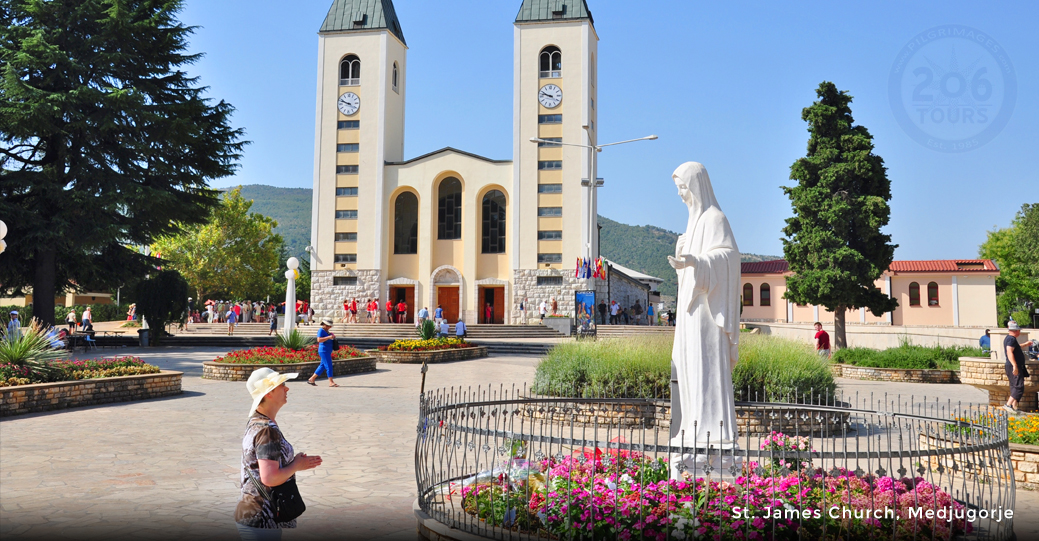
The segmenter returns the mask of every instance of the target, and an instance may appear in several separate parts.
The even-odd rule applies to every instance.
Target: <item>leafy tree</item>
[[[199,300],[216,296],[238,299],[260,299],[265,297],[273,285],[272,277],[280,265],[279,256],[282,252],[283,242],[281,236],[272,232],[278,223],[270,218],[250,211],[253,202],[242,198],[239,187],[225,193],[220,205],[213,211],[207,224],[184,226],[181,234],[159,238],[153,247],[153,251],[160,253],[164,263],[180,271],[185,277]]]
[[[1024,204],[1013,220],[1010,227],[989,232],[986,240],[979,248],[979,257],[995,260],[1001,271],[996,280],[998,321],[1001,326],[1005,326],[1010,318],[1023,325],[1028,325],[1033,323],[1032,313],[1039,305],[1039,203]]]
[[[0,3],[0,211],[9,227],[7,254],[0,260],[0,282],[8,292],[34,291],[36,315],[45,323],[54,323],[54,295],[71,287],[114,288],[151,269],[156,262],[138,253],[131,246],[150,244],[155,236],[175,234],[184,225],[203,221],[218,198],[207,182],[233,174],[243,145],[241,130],[230,127],[231,106],[223,101],[214,104],[204,97],[205,88],[181,69],[201,56],[186,53],[191,30],[176,19],[182,0],[6,0]]]
[[[890,185],[882,159],[873,153],[872,137],[864,126],[854,125],[849,105],[853,98],[830,82],[823,82],[816,91],[819,99],[802,112],[802,120],[807,121],[810,135],[806,156],[797,160],[791,167],[790,179],[798,181],[798,186],[782,188],[792,203],[794,214],[783,229],[784,255],[794,275],[787,279],[785,298],[802,305],[815,304],[824,306],[835,313],[835,348],[846,348],[845,314],[848,309],[867,308],[876,316],[895,309],[898,302],[876,289],[874,283],[890,265],[896,245],[890,244],[890,237],[879,230],[889,222]]]
[[[151,335],[150,345],[157,345],[168,323],[183,321],[187,311],[188,285],[183,276],[175,270],[165,270],[158,273],[155,277],[140,281],[134,290],[137,296],[137,311],[145,317],[151,330]]]

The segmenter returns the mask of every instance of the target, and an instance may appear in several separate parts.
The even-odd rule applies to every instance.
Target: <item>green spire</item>
[[[524,0],[515,21],[516,23],[529,22],[589,19],[594,25],[594,20],[585,0]]]
[[[402,30],[391,0],[334,0],[318,33],[358,30],[367,30],[385,28],[399,39],[406,45]]]

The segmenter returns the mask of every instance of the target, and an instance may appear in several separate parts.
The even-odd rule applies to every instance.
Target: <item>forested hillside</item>
[[[298,257],[307,256],[303,249],[310,243],[311,223],[312,189],[303,188],[284,188],[262,185],[243,185],[241,191],[243,198],[254,201],[251,211],[274,218],[279,224],[275,231],[283,237],[289,255]]]
[[[633,226],[619,223],[599,215],[599,223],[602,227],[600,234],[600,253],[609,260],[629,268],[664,279],[659,292],[664,295],[677,295],[677,275],[667,262],[667,256],[673,255],[679,234],[668,230],[653,226]],[[742,261],[747,262],[780,259],[782,256],[771,256],[741,253]]]
[[[633,226],[619,223],[601,216],[598,221],[602,225],[600,247],[603,256],[623,266],[665,279],[659,290],[663,295],[675,295],[677,291],[677,275],[667,262],[667,256],[673,254],[678,234],[655,226]],[[244,185],[241,192],[243,197],[254,201],[252,211],[274,218],[279,223],[276,231],[283,236],[289,254],[299,257],[305,257],[304,247],[308,245],[310,240],[312,190],[303,188],[283,188],[261,185]],[[742,261],[759,261],[780,258],[775,256],[764,256],[753,254],[742,254]]]

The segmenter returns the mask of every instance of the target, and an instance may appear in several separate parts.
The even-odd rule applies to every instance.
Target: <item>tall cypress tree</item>
[[[872,137],[864,126],[854,125],[850,107],[852,97],[825,80],[817,90],[818,101],[803,110],[801,119],[807,122],[810,135],[806,156],[797,160],[791,167],[790,179],[799,182],[796,186],[782,188],[792,203],[794,215],[783,229],[784,255],[793,274],[787,281],[786,299],[802,305],[821,305],[835,313],[835,348],[847,347],[845,316],[847,310],[865,307],[877,316],[896,309],[898,302],[875,288],[875,282],[891,264],[896,246],[880,231],[889,221],[890,184],[882,158],[874,154]]]
[[[233,174],[243,145],[242,130],[230,127],[231,106],[223,101],[215,103],[204,97],[206,89],[182,70],[200,57],[186,53],[187,39],[193,30],[177,21],[181,0],[6,0],[0,3],[0,214],[9,226],[8,250],[0,260],[0,288],[9,293],[33,288],[35,314],[46,323],[54,323],[54,297],[71,287],[110,288],[143,275],[157,265],[131,247],[152,244],[154,237],[176,233],[180,224],[202,223],[219,200],[207,181]]]

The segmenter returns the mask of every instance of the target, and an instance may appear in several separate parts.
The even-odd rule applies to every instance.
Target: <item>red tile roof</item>
[[[889,268],[891,273],[921,273],[952,272],[957,273],[968,272],[1000,272],[993,260],[985,259],[977,260],[940,260],[918,261],[893,261]],[[758,262],[742,262],[741,267],[742,274],[783,274],[789,271],[788,263],[784,260],[774,260]]]
[[[978,259],[976,260],[940,260],[918,261],[893,261],[889,269],[892,273],[944,272],[999,272],[998,268],[992,260],[986,259]]]
[[[741,270],[742,274],[782,274],[788,272],[788,264],[784,259],[777,260],[754,262],[745,262],[741,263]]]

